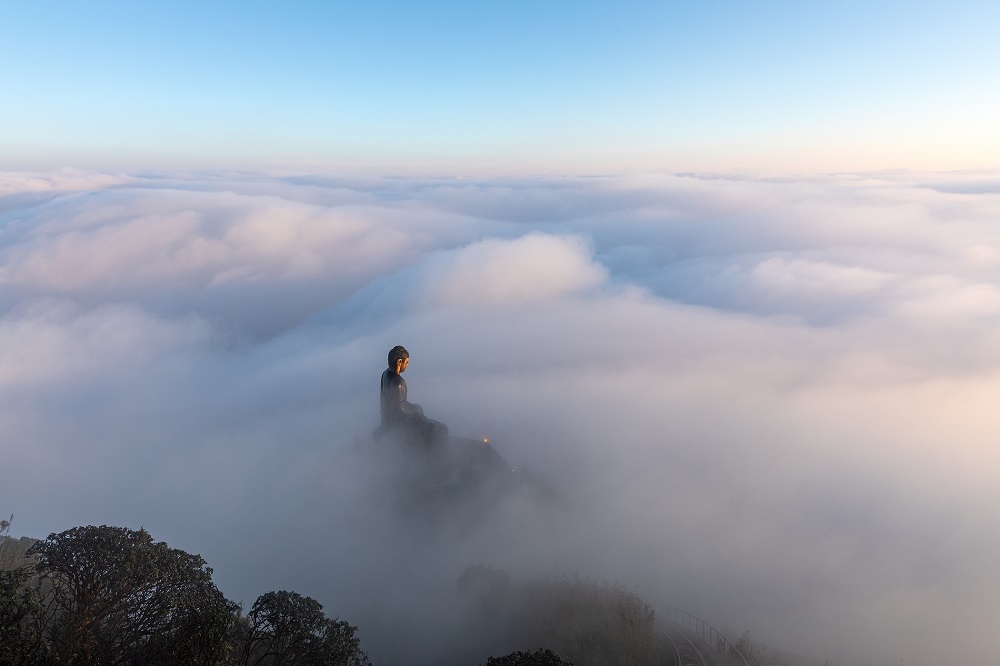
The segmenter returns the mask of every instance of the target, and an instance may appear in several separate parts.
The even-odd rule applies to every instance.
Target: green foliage
[[[521,627],[532,643],[546,645],[571,658],[580,666],[595,664],[655,663],[660,646],[654,627],[655,612],[635,594],[619,586],[610,586],[583,579],[530,583],[520,594],[524,616]]]
[[[750,631],[746,629],[734,643],[735,647],[750,666],[755,666],[760,664],[764,664],[767,657],[765,648],[756,644],[751,640]]]
[[[29,583],[34,575],[29,567],[24,566],[13,570],[0,570],[0,664],[11,665],[42,663],[42,659],[49,655],[42,637],[44,625],[40,620],[45,616],[40,601]]]
[[[28,664],[64,663],[137,664],[223,664],[229,651],[230,628],[239,607],[225,599],[211,580],[212,571],[200,557],[153,542],[148,532],[108,526],[88,526],[52,535],[31,547],[27,554],[35,560],[33,571],[26,566],[0,576],[0,630],[5,648],[3,663]]]
[[[734,646],[744,658],[749,666],[819,666],[818,662],[809,658],[776,649],[752,640],[750,631],[746,629],[734,642]],[[823,666],[833,666],[831,664],[824,662]]]
[[[323,615],[321,603],[294,592],[279,591],[266,593],[257,599],[247,617],[247,623],[242,641],[243,647],[239,665],[276,666],[280,664],[348,666],[369,666],[367,655],[361,650],[359,641],[354,635],[357,628],[343,621],[332,620]]]
[[[478,564],[467,568],[459,578],[457,582],[457,586],[461,594],[480,600],[507,593],[513,585],[509,574],[505,571],[484,565]]]
[[[0,521],[0,547],[11,554],[12,565],[0,570],[0,665],[83,664],[126,666],[211,665],[215,664],[371,666],[355,635],[356,627],[324,615],[319,602],[292,592],[269,592],[258,599],[247,617],[241,617],[239,606],[227,600],[211,581],[212,571],[202,558],[154,541],[146,531],[106,526],[78,527],[49,537],[43,541],[13,540],[6,536],[11,521]]]
[[[558,655],[547,649],[543,650],[540,649],[533,653],[517,651],[502,657],[491,657],[486,661],[486,666],[573,666],[573,663],[562,660]]]
[[[634,593],[616,585],[599,584],[586,579],[536,581],[517,586],[512,585],[506,573],[489,567],[477,566],[468,569],[458,581],[459,591],[473,600],[486,621],[500,626],[508,643],[515,645],[543,645],[581,666],[634,663],[657,663],[662,653],[662,645],[655,628],[654,610]]]
[[[14,560],[13,555],[13,548],[9,543],[13,541],[8,535],[9,530],[13,516],[12,514],[9,520],[5,519],[0,519],[0,570],[7,570],[16,568],[17,564]]]
[[[13,570],[25,565],[27,550],[37,541],[24,537],[18,540],[8,535],[13,519],[13,515],[8,519],[0,520],[0,570]]]
[[[38,579],[25,553],[36,540],[23,538],[18,541],[8,536],[13,516],[9,520],[0,520],[0,664],[15,665],[36,663],[38,655],[45,655],[42,638],[42,625],[39,621],[43,614],[39,599],[34,592],[33,585]]]

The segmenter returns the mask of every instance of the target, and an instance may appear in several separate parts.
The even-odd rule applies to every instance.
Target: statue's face
[[[407,367],[409,362],[409,358],[404,358],[406,359],[397,360],[397,373],[401,373],[405,371]]]

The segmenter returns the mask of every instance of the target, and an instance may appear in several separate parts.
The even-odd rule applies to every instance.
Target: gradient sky
[[[698,3],[638,2],[580,2],[165,3],[41,1],[0,3],[0,168],[184,165],[282,165],[413,170],[590,171],[699,168],[753,169],[979,168],[997,166],[1000,151],[1000,74],[1000,5],[992,2]]]
[[[14,513],[14,534],[39,537],[85,523],[145,527],[172,546],[204,554],[225,594],[248,603],[266,590],[296,589],[360,626],[363,645],[386,663],[441,663],[462,629],[452,585],[466,565],[486,562],[524,578],[574,573],[622,582],[733,630],[836,664],[977,664],[995,661],[1000,599],[1000,457],[1000,228],[1000,2],[808,2],[262,3],[0,2],[0,518]],[[375,381],[395,343],[411,349],[410,395],[460,435],[488,434],[504,456],[561,489],[572,512],[512,504],[478,529],[433,543],[380,509],[351,454],[377,421]],[[411,611],[434,591],[441,613]]]

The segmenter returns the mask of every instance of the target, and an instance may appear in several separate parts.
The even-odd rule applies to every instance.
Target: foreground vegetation
[[[280,664],[371,666],[351,624],[325,616],[320,602],[292,591],[272,591],[258,597],[248,612],[224,597],[212,580],[212,569],[199,557],[154,541],[147,531],[105,526],[76,527],[41,540],[5,536],[11,523],[0,519],[0,666],[67,664],[151,665],[196,664],[227,666],[276,666]],[[458,590],[478,612],[484,627],[492,627],[494,654],[518,648],[506,655],[489,657],[484,666],[595,666],[607,664],[671,664],[672,656],[656,628],[654,610],[633,592],[616,585],[600,584],[582,577],[515,584],[503,570],[477,565],[466,570],[457,582]],[[747,632],[736,643],[752,666],[786,666],[793,663],[752,642]]]
[[[241,607],[225,598],[212,581],[212,571],[202,558],[154,541],[147,531],[108,526],[77,527],[41,540],[7,537],[10,521],[0,521],[0,666],[91,664],[119,666],[162,665],[275,666],[285,664],[316,666],[371,666],[355,634],[357,628],[342,620],[326,618],[318,601],[294,592],[273,591],[260,596],[244,616]],[[488,666],[567,666],[571,664],[547,649],[488,658]]]
[[[38,541],[6,538],[9,521],[1,521],[0,526],[0,664],[13,666],[47,664],[169,665],[192,664],[273,666],[284,664],[371,666],[350,624],[326,617],[319,602],[289,591],[262,594],[245,616],[238,605],[226,599],[212,581],[212,571],[202,558],[157,542],[144,530],[135,531],[119,527],[78,527]]]
[[[544,646],[577,666],[596,666],[608,664],[661,664],[668,660],[668,653],[656,628],[654,610],[636,594],[620,586],[598,583],[584,578],[562,579],[514,584],[505,571],[478,565],[468,569],[458,580],[458,591],[473,600],[484,622],[496,627],[505,643],[516,646]],[[497,665],[547,663],[547,655],[522,653],[523,662],[496,661]]]

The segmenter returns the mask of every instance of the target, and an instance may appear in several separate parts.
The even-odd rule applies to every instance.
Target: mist
[[[62,172],[0,174],[0,515],[15,514],[12,533],[40,538],[85,523],[144,527],[157,539],[206,557],[224,594],[247,605],[267,590],[290,589],[320,600],[327,613],[358,625],[363,648],[385,664],[485,662],[477,626],[455,594],[455,579],[472,563],[503,568],[517,579],[578,575],[622,583],[652,603],[678,605],[736,636],[744,630],[772,645],[836,663],[987,663],[995,658],[987,638],[1000,626],[998,457],[1000,378],[1000,175],[990,173],[817,175],[778,179],[704,174],[463,180],[268,173]],[[528,495],[511,495],[484,520],[458,526],[395,511],[361,453],[378,421],[377,380],[393,345],[407,346],[409,398],[460,436],[488,437],[505,460],[545,481],[561,501],[538,506]]]

